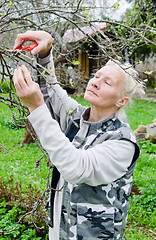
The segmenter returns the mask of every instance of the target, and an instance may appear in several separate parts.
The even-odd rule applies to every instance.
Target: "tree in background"
[[[134,5],[132,9],[127,9],[126,13],[122,20],[124,24],[128,24],[128,25],[136,30],[136,31],[139,30],[140,32],[139,36],[135,38],[133,38],[133,43],[132,41],[129,45],[130,50],[129,54],[133,56],[136,52],[136,57],[140,57],[140,60],[144,60],[151,52],[156,52],[156,45],[152,43],[155,43],[155,37],[156,31],[155,33],[156,23],[156,2],[151,0],[152,1],[142,0],[136,0]],[[148,43],[147,45],[146,38],[150,41]],[[142,38],[138,37],[142,34]]]
[[[108,60],[109,59],[124,61],[128,58],[133,65],[138,64],[138,62],[134,61],[134,53],[142,58],[144,54],[150,51],[155,51],[156,45],[155,41],[156,25],[156,12],[154,4],[154,1],[136,0],[133,9],[128,9],[126,14],[121,20],[113,20],[108,17],[108,11],[114,11],[120,7],[120,0],[117,0],[112,2],[108,1],[66,0],[58,0],[52,1],[48,0],[28,1],[13,1],[3,0],[0,4],[0,59],[1,63],[0,70],[0,89],[1,87],[0,101],[8,106],[12,112],[14,124],[21,127],[26,127],[27,125],[26,117],[28,114],[28,109],[23,104],[17,96],[15,92],[12,79],[13,75],[13,69],[24,63],[29,67],[30,71],[34,68],[34,64],[35,59],[26,52],[19,50],[13,51],[12,47],[17,34],[30,29],[33,30],[43,30],[49,32],[55,39],[54,45],[55,53],[55,66],[57,66],[63,61],[74,65],[76,61],[75,50],[82,44],[79,42],[75,42],[71,45],[64,42],[63,40],[63,36],[67,29],[77,29],[87,36],[86,42],[87,46],[96,45],[100,51],[101,57]],[[88,26],[94,29],[94,37],[85,33],[81,27]],[[107,28],[105,32],[95,28],[95,23],[107,23]],[[45,191],[37,202],[37,205],[46,198],[49,190],[49,186],[48,183]],[[39,160],[37,159],[38,165],[45,156],[44,151],[37,141],[36,143],[43,153],[43,157]],[[28,131],[36,142],[36,140],[30,126],[28,126]],[[43,68],[43,70],[39,73],[46,78],[47,70]],[[36,207],[34,207],[34,211],[36,211]],[[98,30],[100,34],[96,33]],[[51,167],[49,163],[49,169]]]
[[[156,87],[156,74],[155,70],[154,63],[156,56],[156,37],[155,39],[156,33],[155,29],[156,27],[156,4],[155,0],[148,1],[146,0],[134,0],[135,3],[132,9],[128,9],[123,19],[123,22],[128,22],[129,25],[137,30],[137,28],[140,28],[143,34],[142,36],[149,39],[150,40],[147,45],[146,39],[143,40],[143,38],[136,37],[130,45],[129,43],[129,50],[128,54],[131,59],[131,57],[136,60],[134,61],[142,62],[144,63],[136,68],[142,73],[140,74],[142,78],[146,78],[148,80],[146,83],[147,87],[153,88]],[[153,63],[152,61],[153,58]]]

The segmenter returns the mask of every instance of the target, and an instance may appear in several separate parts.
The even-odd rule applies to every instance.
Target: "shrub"
[[[9,93],[10,92],[10,88],[14,91],[15,91],[14,87],[10,80],[9,79],[5,81],[0,80],[0,92],[3,93],[1,92],[5,93]]]
[[[40,206],[37,213],[34,217],[34,223],[41,228],[35,228],[31,221],[31,217],[28,215],[19,223],[16,228],[17,223],[22,216],[32,210],[32,206],[34,205],[35,200],[39,198],[40,194],[39,190],[33,188],[29,183],[27,194],[24,192],[22,192],[21,185],[16,180],[16,183],[11,175],[9,181],[7,184],[2,181],[3,177],[1,177],[0,182],[0,228],[2,232],[0,234],[0,239],[5,239],[9,240],[13,239],[26,240],[34,239],[35,240],[39,240],[43,239],[46,240],[48,236],[47,231],[47,227],[45,223],[40,216],[45,217],[45,213],[43,207],[44,206]],[[12,232],[11,230],[15,228]]]

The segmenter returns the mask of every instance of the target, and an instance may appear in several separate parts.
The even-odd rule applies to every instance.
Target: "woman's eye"
[[[109,81],[105,81],[106,84],[110,86],[111,86],[111,83]]]

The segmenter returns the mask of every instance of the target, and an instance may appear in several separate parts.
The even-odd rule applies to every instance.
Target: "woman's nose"
[[[99,79],[98,79],[94,77],[91,82],[91,85],[96,88],[98,89],[100,85]]]

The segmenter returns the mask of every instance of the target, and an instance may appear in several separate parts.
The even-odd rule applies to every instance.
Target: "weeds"
[[[1,239],[17,239],[21,240],[26,239],[34,239],[38,240],[43,239],[47,239],[47,227],[44,222],[39,216],[44,216],[45,214],[43,205],[38,209],[38,213],[35,217],[35,223],[41,228],[34,228],[34,225],[30,222],[32,222],[30,216],[26,214],[31,211],[35,201],[40,195],[40,190],[33,188],[31,184],[27,187],[27,192],[22,190],[21,184],[14,180],[12,175],[6,185],[3,181],[3,178],[0,179],[0,233]],[[24,214],[27,216],[23,219]],[[12,231],[10,230],[15,229]]]
[[[37,197],[41,188],[45,188],[47,167],[45,162],[41,162],[41,170],[36,170],[35,167],[36,159],[40,159],[42,154],[34,143],[21,147],[20,144],[24,136],[24,129],[13,127],[11,120],[11,112],[4,104],[0,104],[0,162],[1,160],[0,176],[5,176],[0,181],[0,230],[9,230],[15,226],[21,216],[31,209],[33,199],[28,197],[28,190],[31,194],[29,195]],[[154,144],[149,141],[139,142],[141,149],[141,155],[137,162],[134,173],[134,191],[130,198],[130,206],[127,225],[124,237],[124,240],[147,240],[156,239],[156,196],[155,180],[156,158],[156,144]],[[26,240],[32,239],[35,240],[47,240],[47,229],[41,219],[38,219],[39,226],[44,226],[40,233],[35,228],[31,223],[31,219],[27,216],[18,226],[13,232],[0,234],[0,240],[4,239],[9,240],[13,239]],[[149,125],[155,117],[155,109],[156,103],[152,103],[142,100],[136,100],[131,108],[126,108],[129,122],[133,130],[137,128],[139,124]],[[77,99],[82,105],[86,104],[83,99]],[[44,214],[43,208],[41,208],[39,212]]]

